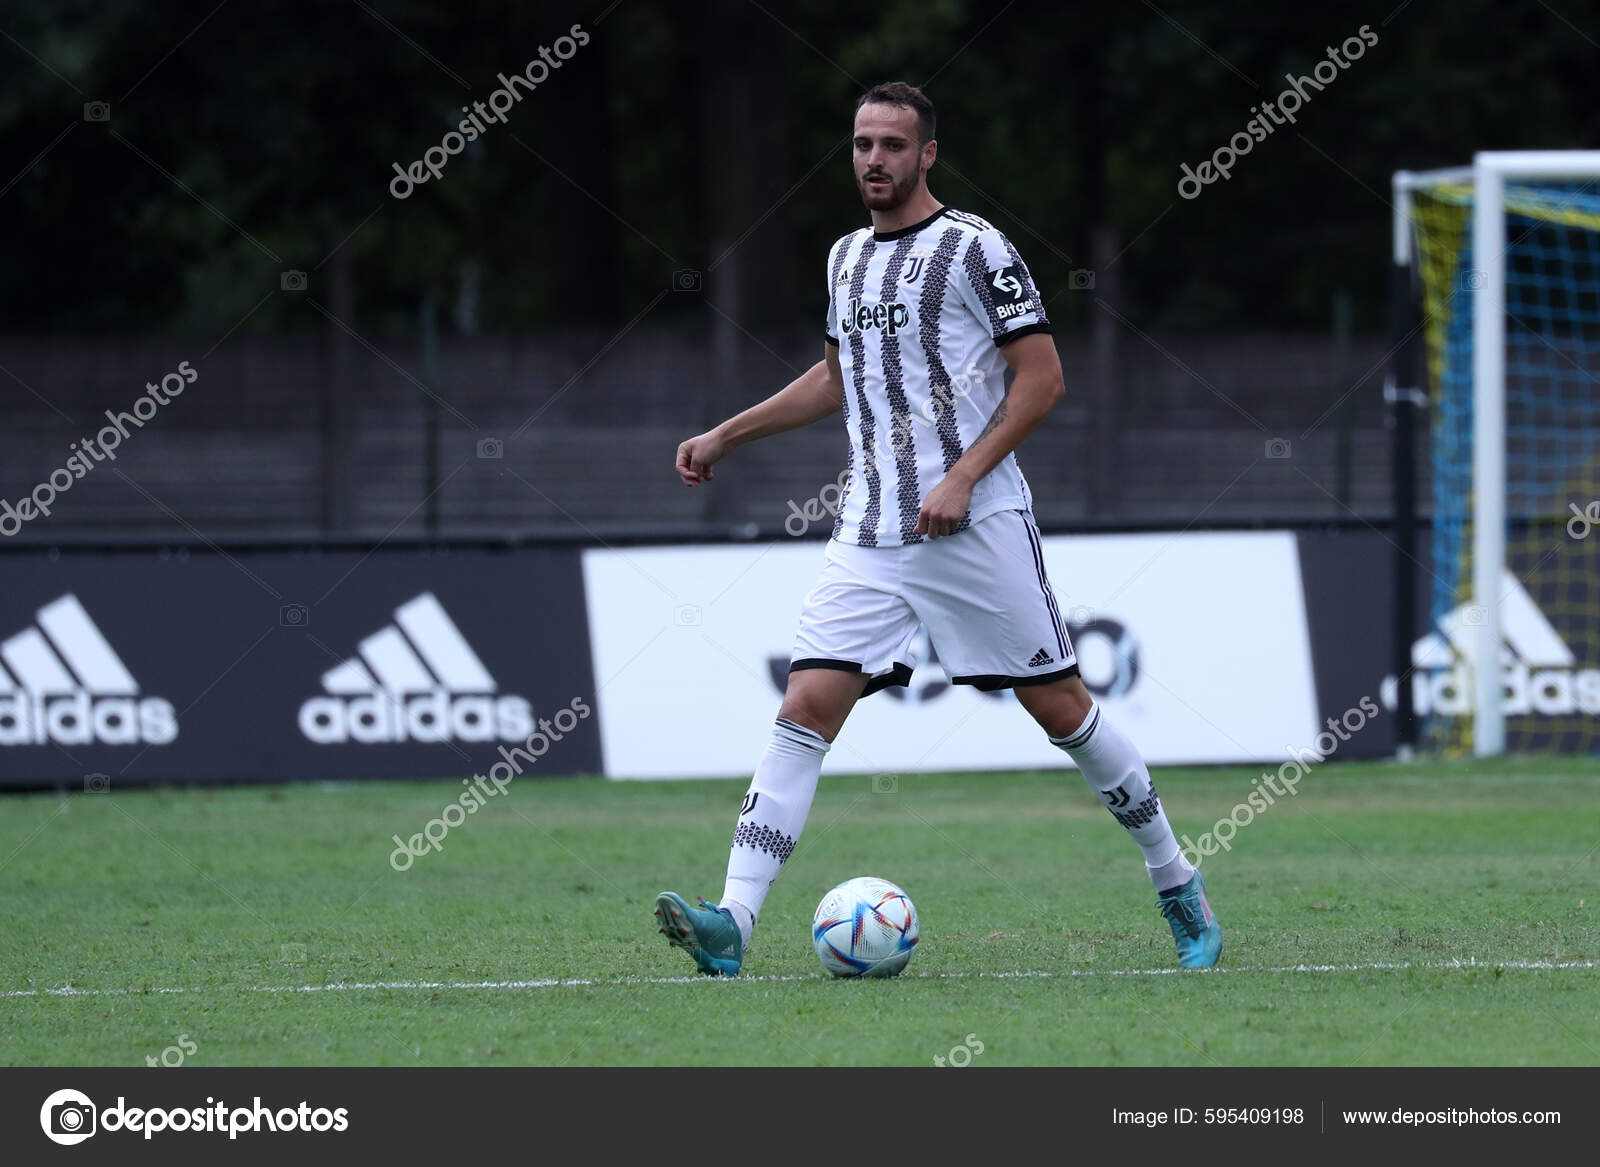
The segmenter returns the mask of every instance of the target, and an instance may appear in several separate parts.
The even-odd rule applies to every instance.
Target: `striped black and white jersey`
[[[865,546],[895,546],[924,541],[914,530],[922,502],[983,430],[1004,394],[1007,366],[999,347],[1021,336],[1050,330],[1041,297],[1016,249],[999,230],[977,216],[945,207],[925,221],[888,234],[863,228],[838,240],[829,253],[827,339],[839,348],[849,446],[849,476],[833,534],[836,539]],[[1031,510],[1031,494],[1013,454],[977,483],[960,530],[1002,509]]]

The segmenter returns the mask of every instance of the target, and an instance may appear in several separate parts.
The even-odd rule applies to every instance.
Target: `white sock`
[[[767,750],[755,772],[742,807],[731,846],[724,892],[719,906],[729,909],[738,924],[746,947],[769,890],[800,837],[812,803],[829,743],[816,732],[784,718],[778,718]]]
[[[1082,724],[1073,733],[1050,741],[1074,759],[1088,784],[1143,851],[1148,876],[1159,892],[1183,885],[1194,874],[1171,829],[1144,762],[1132,742],[1105,717],[1096,702]]]
[[[755,916],[748,907],[737,901],[725,899],[718,906],[729,911],[737,925],[741,936],[741,950],[748,950],[755,923]]]

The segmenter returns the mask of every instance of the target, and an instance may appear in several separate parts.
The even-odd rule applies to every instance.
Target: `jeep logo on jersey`
[[[910,315],[908,306],[900,302],[865,304],[857,297],[849,300],[841,320],[842,331],[846,334],[858,331],[864,332],[874,328],[882,329],[887,336],[893,337],[909,323]]]
[[[1578,668],[1576,657],[1513,573],[1504,571],[1500,587],[1503,647],[1501,659],[1502,709],[1506,716],[1600,714],[1600,668]],[[1456,607],[1438,621],[1438,629],[1413,643],[1411,654],[1414,709],[1418,715],[1470,713],[1473,707],[1473,671],[1477,662],[1477,627],[1483,620],[1470,601]],[[1396,678],[1390,674],[1383,681],[1379,693],[1386,708],[1395,708]]]
[[[140,696],[140,686],[76,597],[68,594],[37,610],[35,624],[0,644],[0,746],[37,745],[161,745],[174,741],[179,733],[174,706],[164,698]]]
[[[535,729],[529,701],[517,695],[496,696],[497,684],[434,595],[425,592],[395,609],[395,622],[359,642],[357,655],[323,674],[322,685],[328,695],[312,697],[302,704],[297,720],[305,738],[317,744],[473,741],[519,741]]]

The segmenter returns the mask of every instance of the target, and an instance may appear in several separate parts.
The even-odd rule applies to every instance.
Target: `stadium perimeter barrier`
[[[662,542],[660,535],[593,542],[398,538],[377,543],[303,541],[12,543],[0,549],[0,789],[102,789],[123,784],[590,774],[635,778],[745,775],[760,756],[782,691],[796,616],[822,560],[819,538]],[[1394,753],[1393,549],[1384,531],[1363,521],[1196,530],[1128,530],[1046,535],[1043,554],[1087,684],[1155,765],[1242,762],[1272,765]],[[951,685],[923,636],[909,684],[865,698],[834,747],[830,771],[868,773],[1057,766],[1063,761],[1010,697]],[[1524,591],[1507,623],[1509,727],[1518,741],[1562,749],[1559,726],[1600,713],[1600,631],[1547,619],[1545,597]],[[1420,712],[1469,693],[1458,627],[1417,628],[1410,681]]]

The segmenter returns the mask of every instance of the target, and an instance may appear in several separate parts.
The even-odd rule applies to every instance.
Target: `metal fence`
[[[721,417],[774,391],[820,356],[822,339],[812,333],[751,335],[742,347],[734,385],[696,330],[641,327],[615,343],[604,333],[532,338],[456,337],[427,352],[414,342],[333,345],[317,340],[237,338],[204,356],[212,341],[12,338],[1,343],[6,424],[0,435],[0,498],[15,503],[69,463],[75,442],[94,433],[185,360],[195,381],[121,441],[114,460],[94,462],[21,530],[21,539],[99,539],[114,535],[522,534],[598,538],[623,532],[673,530],[690,537],[783,532],[792,511],[837,479],[846,458],[843,430],[835,419],[736,451],[709,489],[684,490],[671,469],[676,445]],[[1388,516],[1391,508],[1390,453],[1381,398],[1383,343],[1361,339],[1341,347],[1324,337],[1239,335],[1157,343],[1124,342],[1110,362],[1087,338],[1058,337],[1068,395],[1018,452],[1044,525],[1171,524]]]

